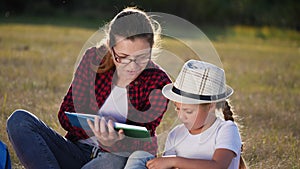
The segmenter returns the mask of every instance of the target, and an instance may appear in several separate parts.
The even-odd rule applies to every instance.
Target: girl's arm
[[[213,169],[227,169],[229,166],[232,160],[235,156],[235,153],[230,150],[226,149],[217,149],[214,154],[212,160],[191,159],[180,157],[161,157],[153,159],[147,162],[146,166],[150,169],[166,169],[175,168],[186,169],[184,168],[193,169],[208,169],[206,168]]]

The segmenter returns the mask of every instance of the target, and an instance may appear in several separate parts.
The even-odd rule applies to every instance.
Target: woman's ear
[[[111,51],[112,53],[111,48],[109,44],[109,39],[106,40],[106,45],[107,47],[109,52],[111,53]]]
[[[114,54],[111,47],[107,44],[107,48],[109,53],[110,53],[111,57],[111,59],[114,59]],[[108,39],[107,42],[108,44]]]
[[[109,41],[108,37],[106,40],[106,44],[109,49],[110,49]]]

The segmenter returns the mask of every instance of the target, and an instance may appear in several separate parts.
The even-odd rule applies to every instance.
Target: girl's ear
[[[216,103],[210,103],[209,106],[209,110],[210,112],[216,109]]]

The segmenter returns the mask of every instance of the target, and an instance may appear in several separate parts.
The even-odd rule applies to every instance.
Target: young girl
[[[129,158],[125,168],[133,168],[138,169],[147,168],[151,169],[182,168],[196,169],[203,168],[208,169],[217,168],[228,168],[233,169],[242,168],[246,168],[243,160],[241,157],[241,139],[237,125],[233,121],[232,112],[226,99],[233,93],[233,89],[225,84],[225,75],[224,70],[214,65],[202,61],[190,60],[184,64],[184,65],[174,84],[165,85],[163,89],[163,95],[174,102],[175,108],[178,114],[178,118],[182,123],[170,131],[165,145],[165,149],[163,157],[154,158],[154,156],[144,151],[138,151],[133,153]],[[220,104],[223,105],[224,120],[216,115]]]

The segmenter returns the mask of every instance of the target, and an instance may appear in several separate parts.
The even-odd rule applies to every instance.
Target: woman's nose
[[[127,65],[130,69],[135,70],[136,70],[137,66],[138,68],[139,66],[135,61],[132,61]]]

